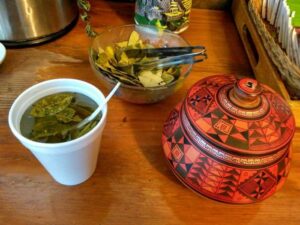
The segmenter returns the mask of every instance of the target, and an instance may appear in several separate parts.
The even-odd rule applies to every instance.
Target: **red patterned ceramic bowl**
[[[197,82],[189,91],[185,100],[174,108],[164,125],[162,142],[165,155],[173,172],[186,186],[203,195],[212,199],[228,203],[251,203],[263,200],[275,193],[284,183],[289,171],[291,152],[291,142],[295,129],[294,118],[290,109],[284,100],[267,86],[258,84],[256,80],[245,78],[238,80],[233,76],[212,76]]]

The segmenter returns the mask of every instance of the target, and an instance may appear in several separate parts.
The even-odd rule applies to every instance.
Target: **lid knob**
[[[234,88],[230,91],[229,96],[230,100],[237,105],[241,107],[248,108],[253,108],[258,107],[261,102],[261,100],[260,96],[263,90],[262,86],[254,79],[250,78],[242,78],[235,83]]]

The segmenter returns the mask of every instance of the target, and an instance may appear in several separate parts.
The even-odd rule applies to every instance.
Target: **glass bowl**
[[[162,31],[153,26],[129,25],[120,26],[109,28],[98,35],[93,40],[89,52],[89,58],[91,66],[96,75],[100,80],[108,89],[112,89],[116,85],[117,81],[109,78],[100,72],[94,62],[95,56],[97,55],[99,47],[103,49],[116,43],[129,40],[130,34],[134,31],[138,32],[141,40],[148,40],[154,47],[180,47],[189,46],[188,42],[180,36],[171,32],[166,30]],[[192,68],[192,64],[181,65],[181,70],[179,78],[173,82],[163,86],[153,87],[145,87],[133,86],[125,84],[121,85],[115,95],[128,102],[139,104],[148,104],[160,101],[171,95],[181,87],[185,79],[189,74]]]

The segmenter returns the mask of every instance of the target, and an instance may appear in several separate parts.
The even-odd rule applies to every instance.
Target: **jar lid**
[[[251,78],[243,78],[238,80],[233,76],[219,76],[209,77],[198,82],[190,89],[184,103],[184,110],[189,121],[199,134],[212,143],[224,149],[240,153],[253,154],[266,154],[280,149],[286,146],[290,141],[293,136],[295,129],[295,121],[290,109],[286,102],[276,93],[273,90]]]

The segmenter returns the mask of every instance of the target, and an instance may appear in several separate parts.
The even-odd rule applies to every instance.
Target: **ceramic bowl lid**
[[[294,118],[288,105],[279,95],[265,85],[259,84],[256,80],[249,78],[245,78],[238,80],[233,76],[212,76],[197,82],[189,91],[184,104],[186,114],[190,122],[193,126],[204,138],[222,148],[240,153],[253,154],[264,154],[281,149],[289,143],[294,133],[295,127]]]

